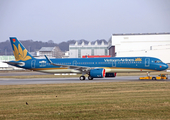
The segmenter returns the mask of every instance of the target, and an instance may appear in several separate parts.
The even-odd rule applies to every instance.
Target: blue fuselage
[[[160,59],[152,57],[112,57],[110,58],[74,58],[56,59],[49,59],[54,63],[59,65],[78,66],[96,68],[105,68],[107,73],[118,72],[142,72],[159,71],[166,70],[168,67],[168,65],[162,62]],[[78,73],[80,71],[72,69],[71,69],[64,67],[51,65],[46,59],[32,59],[24,62],[22,61],[17,61],[23,63],[22,65],[17,65],[15,66],[20,67],[25,69],[29,69],[37,71],[53,73],[61,73],[76,72]],[[15,61],[13,61],[13,62],[17,62]]]

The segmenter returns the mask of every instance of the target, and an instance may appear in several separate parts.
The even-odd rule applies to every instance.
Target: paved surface
[[[45,73],[39,72],[30,71],[26,72],[28,71],[22,72],[24,71],[20,71],[16,72],[2,72],[1,71],[0,76],[19,76],[32,75],[45,75],[49,73]]]
[[[103,82],[118,82],[135,81],[142,81],[138,78],[142,76],[118,76],[114,78],[95,78],[92,80],[88,80],[86,77],[86,80],[81,81],[80,82],[79,77],[71,78],[29,78],[25,79],[9,78],[0,78],[0,85],[13,85],[30,84],[53,84],[70,83],[86,83]],[[27,75],[25,76],[32,75],[44,75],[48,73],[34,72],[29,71],[24,72],[20,71],[22,72],[18,71],[20,72],[2,72],[1,71],[0,76],[22,76]],[[166,81],[164,82],[168,81],[169,82],[170,80],[160,80],[162,81]],[[148,80],[151,81],[153,80]]]
[[[83,81],[80,81],[79,78],[37,78],[21,79],[5,78],[0,78],[0,85],[13,85],[30,84],[53,84],[70,83],[87,83],[104,82],[118,82],[135,81],[141,81],[143,80],[139,80],[139,76],[118,76],[114,78],[96,78],[93,80],[89,80],[87,79]],[[161,81],[170,82],[169,78],[168,80],[162,80]],[[159,79],[158,83],[160,81],[160,80]],[[153,80],[148,80],[151,81]]]

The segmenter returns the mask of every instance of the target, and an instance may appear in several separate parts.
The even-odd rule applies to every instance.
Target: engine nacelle
[[[96,68],[98,69],[94,69],[90,70],[90,71],[89,75],[93,78],[101,78],[105,77],[105,69],[101,68]]]
[[[106,73],[106,76],[104,77],[116,77],[116,74],[118,73]]]

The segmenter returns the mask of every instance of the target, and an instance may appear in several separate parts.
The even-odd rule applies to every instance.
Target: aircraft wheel
[[[88,76],[89,81],[90,80],[92,80],[94,79],[90,76]]]
[[[81,80],[85,80],[85,76],[80,76],[79,80],[80,79]]]

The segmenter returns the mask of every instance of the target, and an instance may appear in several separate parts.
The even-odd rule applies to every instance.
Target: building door
[[[145,58],[145,67],[149,67],[150,65],[150,58]]]

